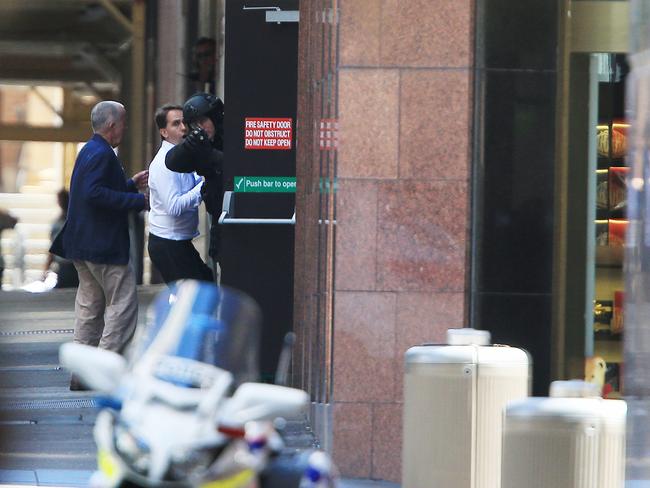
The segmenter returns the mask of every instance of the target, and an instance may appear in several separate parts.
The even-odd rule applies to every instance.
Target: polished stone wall
[[[474,4],[473,0],[326,0],[301,2],[298,123],[295,324],[298,340],[293,382],[309,389],[315,402],[311,420],[344,475],[400,481],[403,354],[413,344],[442,341],[447,328],[464,326],[466,313],[471,142],[472,130]]]
[[[475,211],[473,215],[474,237],[471,322],[474,327],[491,331],[494,342],[526,348],[533,358],[533,393],[546,396],[551,376],[553,305],[553,254],[556,204],[556,163],[559,154],[556,139],[558,116],[557,99],[560,1],[536,0],[492,0],[477,3],[477,34],[475,72],[476,94],[473,111],[476,115],[473,174]]]

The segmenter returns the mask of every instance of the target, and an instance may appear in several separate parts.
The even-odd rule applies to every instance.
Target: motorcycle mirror
[[[294,332],[289,332],[284,336],[283,346],[280,355],[277,369],[275,377],[275,384],[284,386],[287,385],[292,351],[296,336]]]
[[[73,373],[79,376],[84,383],[93,390],[109,393],[115,390],[127,369],[126,360],[120,355],[114,352],[99,348],[75,343],[64,343],[59,350],[59,357],[61,364]]]
[[[226,405],[218,422],[220,426],[237,427],[242,426],[249,421],[273,420],[278,417],[294,417],[303,411],[309,403],[309,395],[302,390],[276,385],[257,383],[243,383],[235,392],[230,400]]]

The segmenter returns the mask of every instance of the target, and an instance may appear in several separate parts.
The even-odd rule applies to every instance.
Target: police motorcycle
[[[66,343],[60,349],[60,362],[89,387],[101,394],[97,400],[102,408],[98,415],[94,429],[99,470],[91,476],[90,487],[306,488],[328,488],[336,486],[335,469],[326,453],[314,450],[300,452],[287,450],[276,427],[277,419],[297,416],[308,406],[309,398],[304,391],[283,386],[256,382],[258,374],[257,357],[260,312],[255,302],[243,293],[209,283],[187,280],[177,283],[159,294],[150,310],[147,325],[138,332],[126,356],[80,344]]]

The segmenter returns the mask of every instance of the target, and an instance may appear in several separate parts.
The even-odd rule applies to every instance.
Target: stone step
[[[60,214],[55,192],[48,193],[36,188],[31,191],[20,193],[0,193],[0,207],[7,210],[19,220],[14,229],[4,230],[1,235],[0,246],[5,262],[2,284],[6,287],[13,288],[42,278],[43,268],[47,259],[50,242],[51,225]]]
[[[11,214],[22,209],[58,209],[57,201],[55,192],[51,193],[0,193],[0,208],[7,209]]]
[[[34,208],[28,207],[14,208],[10,210],[11,214],[18,219],[18,226],[24,223],[35,224],[41,224],[50,226],[53,221],[55,221],[62,211],[55,205],[54,207],[46,207],[47,203],[43,203],[41,208]]]

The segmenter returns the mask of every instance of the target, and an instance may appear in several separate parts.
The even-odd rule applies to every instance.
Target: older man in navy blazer
[[[76,297],[74,341],[118,352],[122,352],[135,331],[138,309],[135,274],[129,263],[129,244],[128,213],[133,210],[138,211],[148,209],[148,195],[137,192],[146,188],[148,177],[148,171],[139,172],[131,179],[127,180],[122,166],[113,149],[121,143],[126,127],[126,110],[122,104],[112,101],[104,101],[97,104],[91,112],[91,122],[94,134],[81,150],[76,160],[71,179],[69,205],[66,223],[52,245],[51,252],[73,261],[79,275],[79,286]],[[82,388],[73,377],[70,387],[77,390]]]

